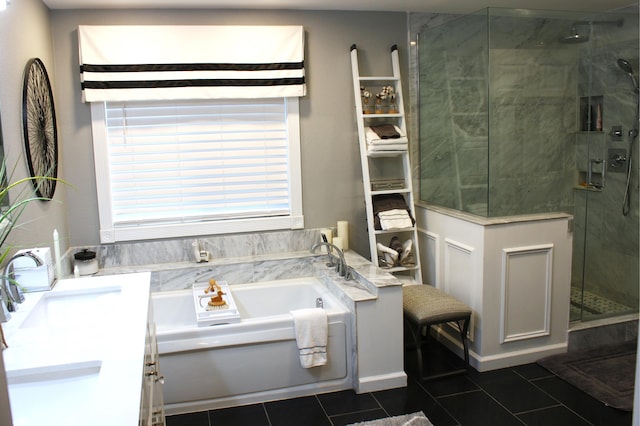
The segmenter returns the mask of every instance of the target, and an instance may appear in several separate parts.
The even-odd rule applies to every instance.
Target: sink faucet
[[[42,266],[42,262],[39,257],[28,251],[16,254],[10,259],[5,267],[2,277],[2,284],[0,287],[0,302],[2,305],[0,308],[0,322],[6,322],[10,317],[9,312],[14,312],[16,309],[15,305],[24,302],[24,296],[18,285],[15,281],[15,274],[13,268],[13,264],[18,258],[27,257],[33,260],[36,267]]]
[[[327,266],[330,267],[335,267],[335,270],[340,276],[345,278],[345,280],[351,280],[353,277],[352,268],[347,265],[344,255],[341,249],[334,245],[325,241],[319,242],[313,245],[311,249],[311,253],[315,253],[316,249],[322,246],[327,246],[328,261]],[[337,253],[339,258],[335,257],[332,252],[334,248]]]

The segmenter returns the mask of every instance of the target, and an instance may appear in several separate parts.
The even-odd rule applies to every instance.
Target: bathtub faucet
[[[311,253],[315,253],[315,252],[318,247],[327,246],[328,261],[327,266],[330,267],[335,267],[335,270],[340,276],[345,278],[345,280],[351,280],[353,277],[352,268],[347,265],[343,252],[336,246],[330,243],[326,242],[320,242],[313,245],[311,249]],[[337,251],[338,257],[333,255],[333,250]]]

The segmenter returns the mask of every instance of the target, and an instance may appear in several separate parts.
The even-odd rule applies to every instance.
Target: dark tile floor
[[[570,426],[577,425],[601,425],[605,426],[632,425],[632,413],[623,412],[606,406],[534,363],[510,368],[481,373],[473,369],[468,374],[419,383],[412,374],[415,369],[414,354],[409,353],[405,362],[409,377],[408,387],[362,394],[357,394],[351,390],[244,406],[167,417],[167,426],[270,426],[291,425],[302,426],[325,425],[341,425],[422,411],[435,426],[462,425],[488,425],[495,426],[518,425]],[[459,365],[461,360],[437,344],[429,346],[437,346],[424,355],[430,366],[436,366],[429,373],[440,372]]]

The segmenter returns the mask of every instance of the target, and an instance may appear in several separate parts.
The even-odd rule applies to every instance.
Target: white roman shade
[[[82,96],[84,102],[151,100],[297,97],[305,95],[304,50],[304,29],[300,26],[79,26],[78,33]]]

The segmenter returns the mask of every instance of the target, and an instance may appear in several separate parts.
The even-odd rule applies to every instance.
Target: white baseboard
[[[480,372],[488,371],[536,362],[538,360],[547,356],[568,352],[568,342],[562,343],[547,345],[483,356],[479,355],[470,349],[469,352],[469,359],[470,365]],[[458,336],[453,337],[444,331],[437,334],[438,340],[449,349],[462,358],[463,358],[463,351],[462,344]]]
[[[377,391],[403,387],[406,387],[407,383],[407,374],[403,371],[401,372],[391,373],[387,374],[363,377],[358,379],[356,388],[355,389],[356,393],[376,392]]]

